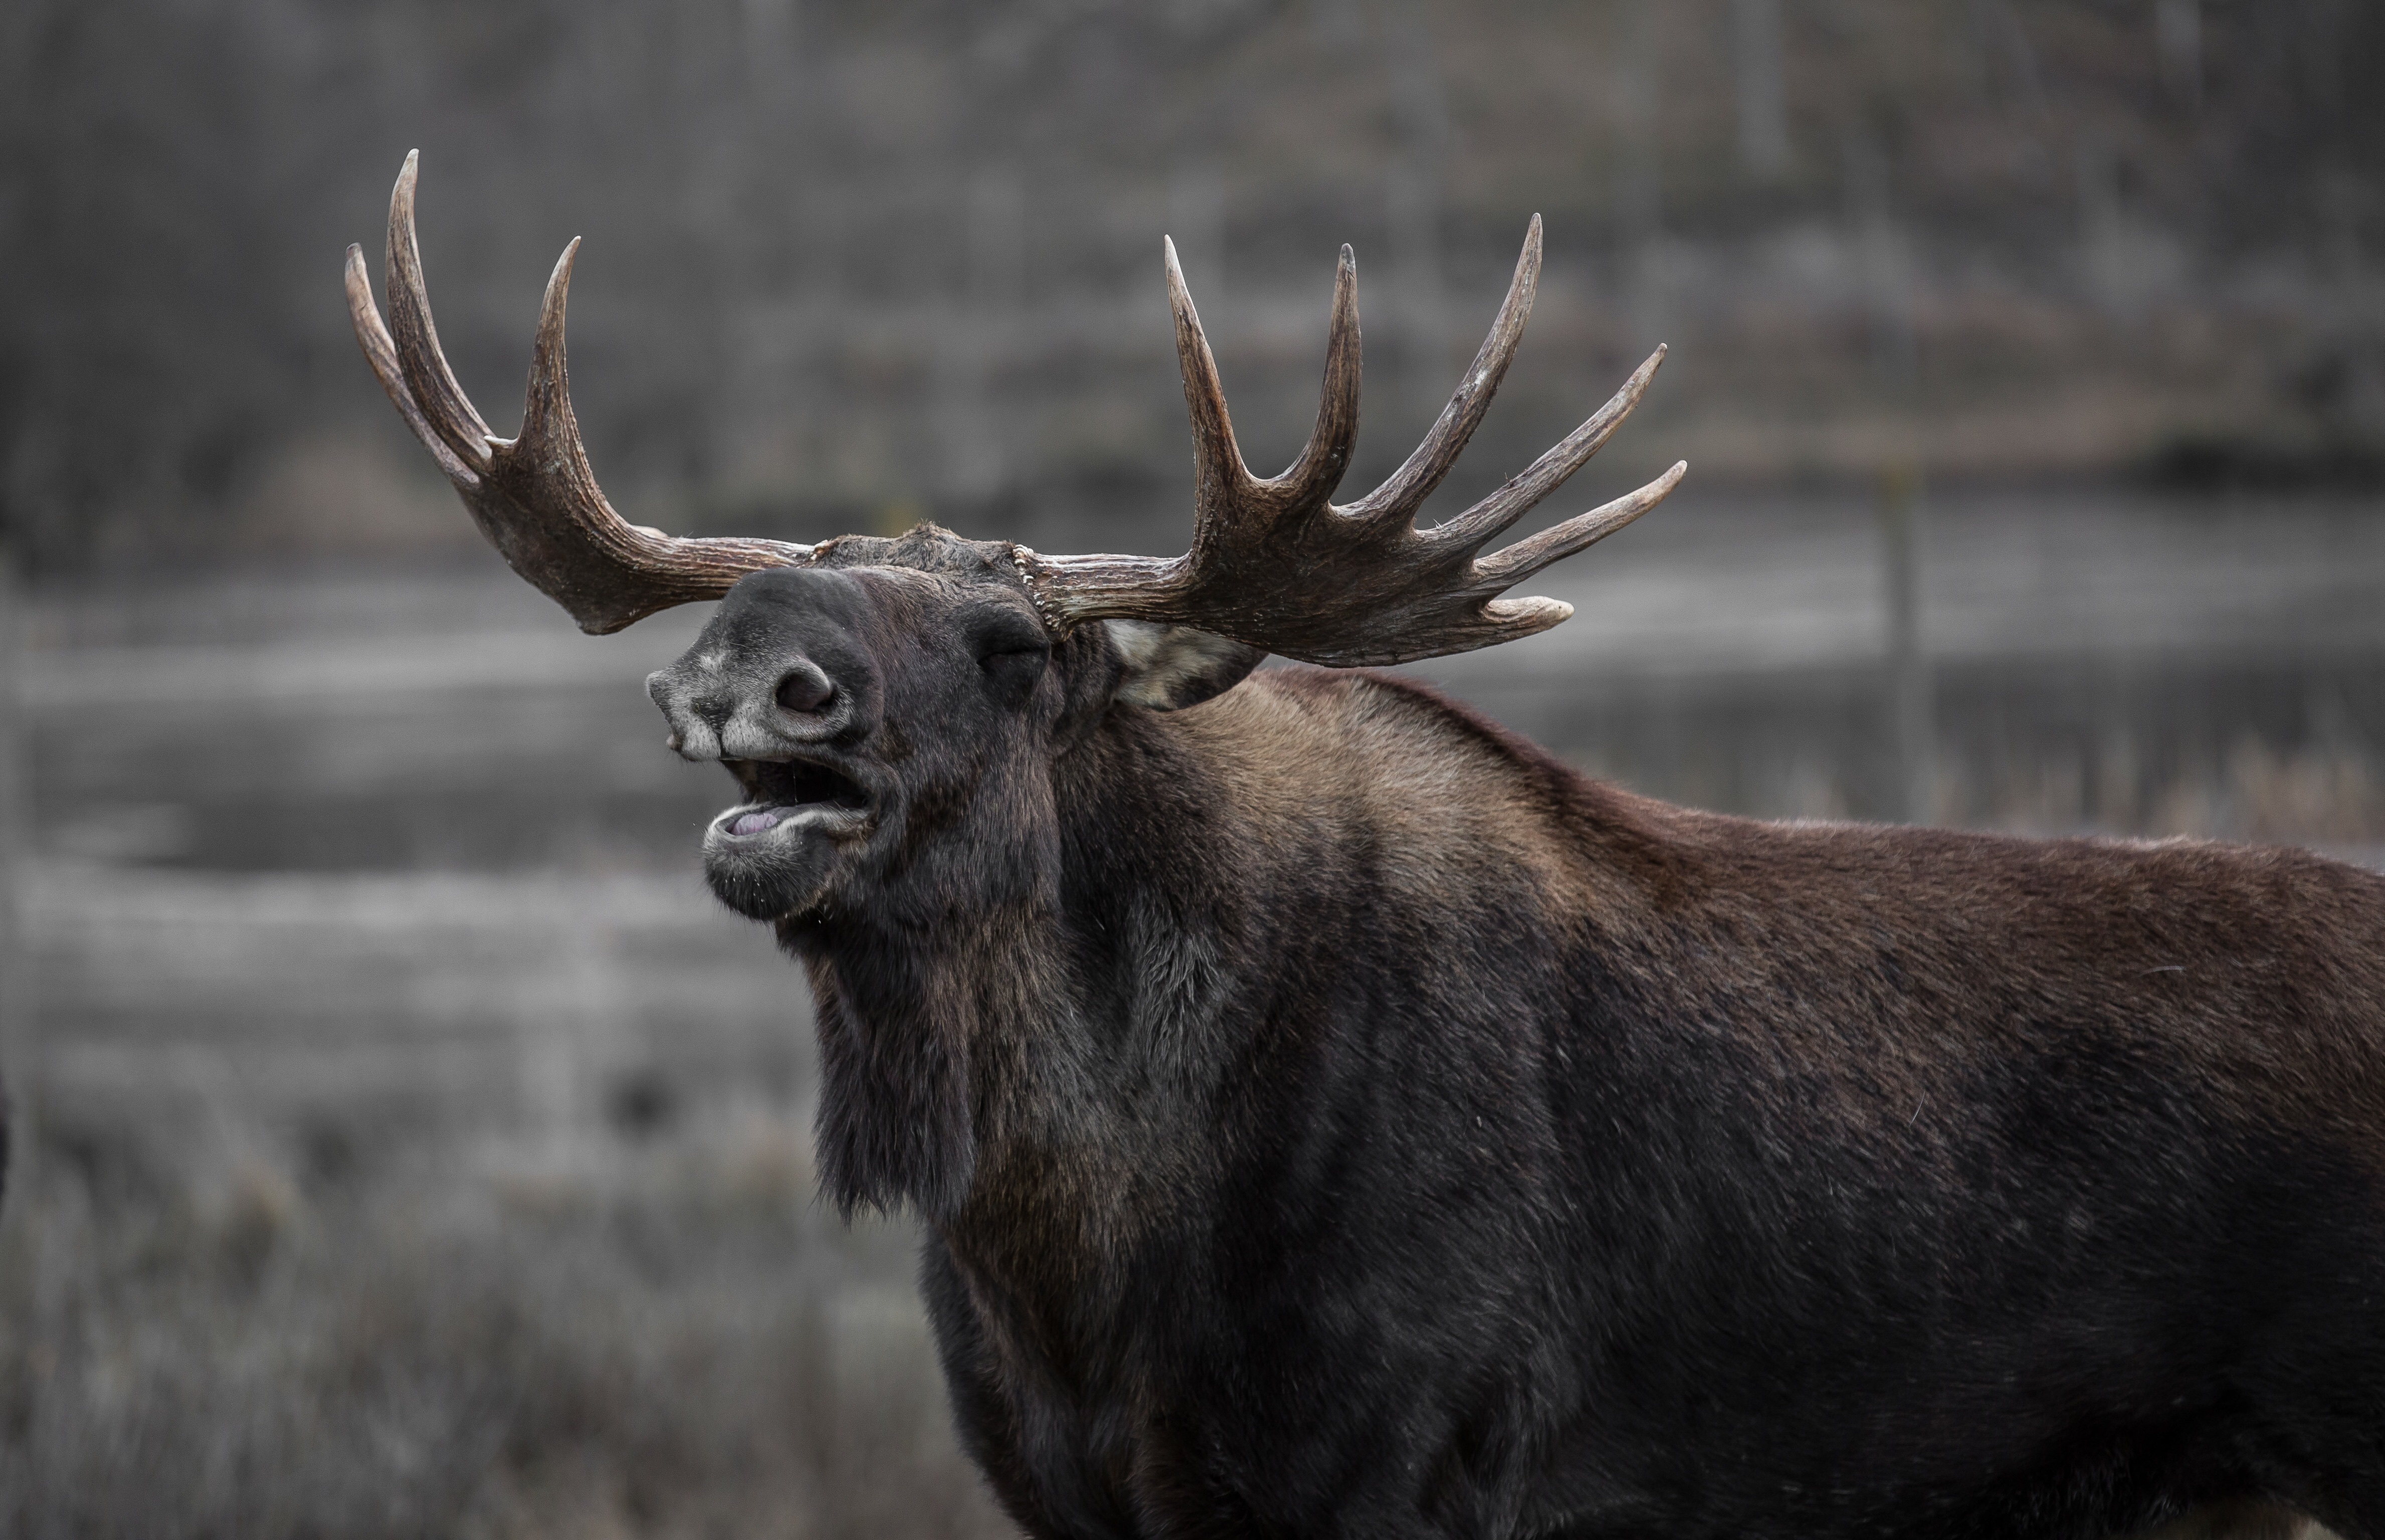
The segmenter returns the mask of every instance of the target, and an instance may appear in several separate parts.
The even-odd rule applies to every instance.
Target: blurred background
[[[1554,633],[1420,670],[1593,771],[1655,795],[1749,813],[2300,842],[2376,864],[2385,853],[2385,15],[2352,0],[1051,0],[1009,4],[718,0],[332,5],[323,0],[13,0],[0,19],[0,503],[10,572],[0,625],[0,851],[8,862],[0,1045],[20,1131],[0,1234],[0,1531],[12,1535],[993,1535],[1007,1533],[953,1446],[911,1288],[905,1224],[840,1225],[812,1200],[810,1008],[798,973],[701,890],[694,844],[729,784],[668,755],[641,684],[702,621],[682,610],[594,641],[501,568],[356,356],[338,287],[342,248],[361,240],[378,274],[390,182],[419,145],[422,248],[447,353],[487,416],[509,430],[547,269],[575,234],[574,397],[599,476],[631,517],[684,532],[894,532],[923,518],[1050,549],[1182,549],[1191,467],[1158,252],[1174,235],[1259,470],[1290,461],[1311,419],[1335,249],[1357,248],[1368,383],[1355,492],[1405,457],[1480,340],[1532,212],[1548,220],[1539,307],[1501,400],[1427,518],[1459,509],[1567,432],[1659,341],[1674,351],[1633,422],[1535,521],[1573,514],[1687,457],[1691,479],[1659,512],[1534,584],[1580,609]]]

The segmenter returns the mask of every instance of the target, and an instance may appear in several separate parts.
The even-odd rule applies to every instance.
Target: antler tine
[[[624,557],[634,558],[633,542],[622,539],[640,532],[612,509],[593,475],[569,398],[565,335],[568,286],[581,240],[574,236],[560,256],[544,291],[519,435],[509,444],[500,444],[499,453],[510,460],[521,460],[564,479],[563,488],[581,525],[600,543],[621,548]]]
[[[1512,357],[1536,287],[1542,230],[1535,217],[1504,304],[1467,378],[1410,459],[1376,492],[1341,510],[1324,503],[1355,420],[1357,350],[1354,261],[1345,246],[1337,280],[1334,329],[1318,424],[1295,468],[1269,483],[1252,480],[1235,448],[1213,361],[1169,247],[1168,269],[1201,479],[1192,549],[1181,557],[1046,556],[1015,545],[1012,556],[1043,615],[1058,629],[1108,618],[1192,625],[1255,647],[1329,666],[1389,665],[1468,650],[1544,631],[1570,616],[1572,607],[1550,597],[1504,598],[1509,585],[1622,527],[1668,495],[1687,470],[1681,463],[1639,491],[1480,559],[1480,546],[1567,478],[1605,442],[1643,393],[1665,351],[1660,347],[1601,410],[1506,485],[1444,526],[1418,532],[1413,511],[1441,480],[1480,420]]]
[[[1443,410],[1406,461],[1376,490],[1342,509],[1346,516],[1368,521],[1398,522],[1410,519],[1445,477],[1484,416],[1514,357],[1535,297],[1542,250],[1542,221],[1537,213],[1532,216],[1509,288],[1477,355]]]
[[[1271,520],[1324,508],[1349,465],[1359,419],[1360,336],[1356,308],[1355,255],[1346,244],[1339,257],[1326,365],[1317,417],[1303,452],[1280,476],[1262,481],[1252,474],[1240,455],[1217,369],[1171,241],[1164,238],[1165,263],[1185,392],[1195,441],[1197,517],[1202,526],[1222,525],[1229,529],[1253,519]]]
[[[1687,472],[1686,461],[1679,461],[1656,480],[1626,495],[1469,564],[1476,582],[1467,591],[1472,595],[1496,594],[1557,560],[1577,553],[1627,525],[1663,500]],[[1538,595],[1520,598],[1492,597],[1480,602],[1479,616],[1464,642],[1438,649],[1445,652],[1516,640],[1553,628],[1572,616],[1574,606],[1555,598]]]
[[[416,237],[414,206],[419,151],[409,151],[393,189],[389,216],[386,282],[391,309],[391,328],[403,373],[422,415],[458,457],[476,470],[485,470],[490,460],[490,429],[458,384],[441,349],[430,310]]]
[[[394,407],[445,474],[459,489],[478,486],[478,474],[456,456],[424,416],[406,383],[394,344],[372,295],[368,268],[359,244],[351,244],[346,251],[344,282],[354,329],[362,351]]]
[[[1214,518],[1234,522],[1246,511],[1260,482],[1249,471],[1235,441],[1221,381],[1196,309],[1185,283],[1172,238],[1163,236],[1164,263],[1173,318],[1182,382],[1193,439],[1196,465],[1196,520],[1205,526]]]
[[[1687,472],[1687,461],[1678,461],[1660,477],[1631,493],[1478,559],[1474,567],[1481,581],[1502,591],[1558,560],[1577,553],[1627,525],[1661,502]]]
[[[564,336],[568,283],[580,242],[574,239],[560,257],[545,291],[519,438],[495,438],[466,399],[439,350],[415,251],[412,207],[418,157],[410,153],[392,197],[388,284],[395,328],[386,326],[373,302],[361,250],[349,247],[344,282],[359,344],[393,402],[455,485],[477,525],[518,573],[560,604],[587,632],[610,632],[667,607],[722,595],[744,574],[768,568],[809,563],[817,547],[751,539],[680,539],[624,520],[607,503],[590,469],[569,401]]]
[[[1325,508],[1349,467],[1360,420],[1361,339],[1355,295],[1355,262],[1353,248],[1344,243],[1339,254],[1326,361],[1317,416],[1309,439],[1293,465],[1273,481],[1264,484],[1285,510]]]
[[[1599,410],[1530,466],[1468,509],[1424,534],[1434,545],[1472,552],[1511,526],[1529,510],[1555,491],[1595,455],[1635,407],[1669,349],[1661,344]]]

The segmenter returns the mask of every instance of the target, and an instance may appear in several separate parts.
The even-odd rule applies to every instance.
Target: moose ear
[[[1241,682],[1266,657],[1265,651],[1220,635],[1189,627],[1130,620],[1105,620],[1110,639],[1125,670],[1113,699],[1156,710],[1179,710],[1212,698]]]

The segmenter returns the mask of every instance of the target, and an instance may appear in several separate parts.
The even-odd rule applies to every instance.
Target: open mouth
[[[827,765],[798,761],[736,760],[726,764],[746,793],[746,803],[723,814],[716,825],[717,831],[733,837],[749,838],[766,833],[779,826],[815,815],[857,815],[867,811],[871,801],[866,791],[848,776]]]

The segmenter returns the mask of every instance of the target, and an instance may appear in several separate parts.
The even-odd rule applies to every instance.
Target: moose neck
[[[1332,970],[1381,965],[1371,953],[1432,931],[1435,916],[1536,876],[1554,845],[1531,788],[1542,770],[1515,759],[1512,743],[1433,697],[1384,682],[1303,670],[1258,677],[1206,706],[1174,714],[1120,709],[1055,764],[1050,789],[1056,839],[1020,855],[1037,875],[1003,899],[922,927],[856,914],[818,930],[804,945],[818,1002],[823,1082],[819,1132],[823,1180],[843,1206],[910,1204],[939,1223],[980,1214],[970,1231],[1031,1236],[1036,1246],[1110,1246],[1168,1183],[1215,1160],[1223,1081],[1274,1047],[1248,1041],[1289,993],[1335,990]],[[1371,725],[1397,714],[1438,724],[1420,735]],[[1397,845],[1402,870],[1385,872],[1364,853]]]
[[[933,1221],[956,1221],[964,1208],[1031,1203],[1093,1224],[1129,1146],[1172,1133],[1180,1108],[1219,1060],[1220,1008],[1230,990],[1249,895],[1232,879],[1253,840],[1248,770],[1188,716],[1121,710],[1061,757],[1052,782],[1052,825],[1001,852],[1002,891],[919,913],[885,903],[780,928],[781,941],[806,962],[816,999],[823,1080],[818,1135],[823,1186],[843,1208],[913,1207]]]

